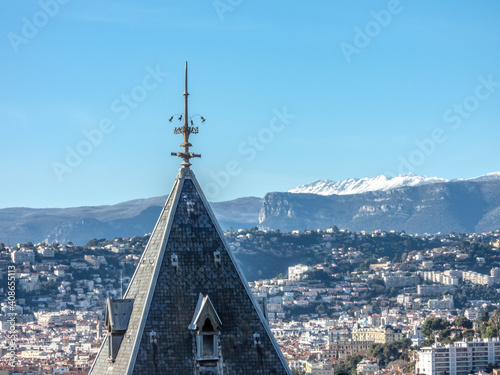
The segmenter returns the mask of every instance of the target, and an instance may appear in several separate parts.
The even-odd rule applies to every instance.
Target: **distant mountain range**
[[[333,225],[355,231],[380,229],[387,230],[403,230],[410,233],[420,233],[479,232],[500,229],[500,173],[493,173],[473,179],[447,181],[442,179],[411,175],[388,178],[382,175],[371,179],[351,179],[339,182],[329,181],[319,181],[308,184],[284,193],[269,193],[265,196],[259,219],[259,227],[267,229],[279,229],[283,231],[320,228],[325,229]]]
[[[112,239],[116,237],[131,237],[135,235],[143,235],[152,231],[167,197],[163,196],[146,199],[133,200],[114,205],[53,209],[13,208],[0,209],[0,241],[11,245],[28,242],[38,243],[43,241],[65,243],[70,241],[76,244],[84,244],[92,238],[101,238]],[[262,198],[248,197],[225,202],[210,203],[223,229],[236,228],[249,228],[258,225],[258,214],[262,206]]]
[[[340,181],[323,180],[300,186],[287,192],[268,193],[264,198],[249,197],[223,202],[210,203],[223,229],[259,227],[267,229],[279,229],[283,231],[326,228],[334,225],[351,230],[404,230],[409,233],[424,233],[475,232],[500,229],[500,173],[491,173],[474,179],[448,181],[442,178],[411,175],[393,177],[379,176],[373,178],[351,179]],[[0,209],[0,241],[11,245],[24,242],[54,241],[63,243],[71,241],[77,244],[84,244],[92,238],[130,237],[151,232],[163,206],[166,196],[124,202],[115,205],[54,209],[11,208]]]
[[[389,177],[382,175],[371,178],[366,177],[358,179],[352,178],[343,181],[321,180],[315,181],[305,185],[300,186],[290,190],[291,193],[306,193],[322,195],[343,195],[358,194],[373,191],[384,191],[402,187],[425,185],[450,181],[442,178],[421,176],[413,174],[407,175],[401,175],[394,177]],[[491,173],[480,177],[466,180],[452,180],[455,181],[484,181],[500,179],[500,173]]]

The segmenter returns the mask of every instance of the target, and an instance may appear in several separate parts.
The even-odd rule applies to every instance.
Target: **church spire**
[[[174,116],[179,116],[177,120],[182,121],[182,117],[184,116],[184,125],[180,127],[174,127],[174,134],[183,134],[184,142],[179,146],[184,148],[184,151],[180,152],[172,152],[171,155],[180,157],[183,161],[181,164],[183,168],[188,168],[191,166],[190,159],[197,157],[201,157],[200,154],[191,153],[189,149],[192,145],[189,141],[189,137],[191,133],[197,134],[199,131],[198,126],[194,126],[193,117],[199,116],[203,124],[205,121],[204,117],[198,114],[193,116],[189,117],[188,112],[188,66],[186,61],[185,68],[185,90],[183,94],[184,98],[184,114],[172,116],[169,120],[171,122]]]
[[[186,76],[184,123],[174,131],[184,136],[183,151],[173,154],[182,158],[182,167],[139,261],[138,265],[122,298],[108,298],[106,305],[106,323],[107,333],[90,371],[90,375],[189,374],[195,375],[258,374],[292,375],[284,357],[274,337],[264,314],[255,298],[226,240],[222,230],[190,167],[190,159],[199,155],[190,152],[189,134],[198,132],[187,112],[187,73]],[[181,122],[183,115],[176,115]]]

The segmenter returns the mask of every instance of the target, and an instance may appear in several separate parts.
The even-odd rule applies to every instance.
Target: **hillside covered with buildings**
[[[355,371],[368,375],[386,369],[387,373],[427,373],[442,353],[468,353],[466,366],[487,370],[497,361],[498,315],[496,311],[500,302],[500,232],[435,236],[418,236],[397,232],[350,232],[333,227],[326,230],[285,233],[253,229],[226,231],[226,239],[246,275],[253,293],[261,303],[273,331],[289,364],[295,373],[330,375]],[[9,369],[9,354],[13,349],[24,373],[72,373],[87,371],[105,334],[104,315],[106,297],[120,297],[126,289],[148,239],[144,236],[125,239],[93,239],[84,246],[68,244],[27,243],[12,247],[0,246],[1,269],[12,272],[1,272],[2,300],[1,330],[2,368]],[[9,298],[9,275],[14,275],[14,298]],[[481,350],[491,354],[476,361],[472,353]],[[14,317],[16,332],[11,331]]]

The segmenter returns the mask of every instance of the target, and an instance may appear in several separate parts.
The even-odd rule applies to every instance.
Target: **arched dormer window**
[[[200,293],[197,305],[189,329],[196,333],[197,357],[197,361],[217,361],[219,358],[218,338],[220,334],[220,328],[222,324],[219,317],[208,296],[204,296]]]

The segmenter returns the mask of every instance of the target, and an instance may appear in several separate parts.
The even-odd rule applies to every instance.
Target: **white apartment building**
[[[325,361],[312,362],[306,361],[305,364],[305,371],[307,375],[334,375],[334,367],[332,362],[327,360]]]
[[[448,292],[453,290],[453,286],[445,285],[428,285],[422,284],[424,285],[417,285],[417,294],[422,296],[431,295],[441,294],[444,292]]]
[[[444,375],[445,373],[449,375],[467,375],[472,370],[476,371],[485,370],[489,363],[496,363],[500,362],[500,340],[499,338],[481,340],[477,339],[470,341],[457,342],[452,345],[443,346],[439,344],[435,344],[431,347],[425,347],[420,349],[418,353],[417,372],[421,374],[430,375]]]
[[[299,264],[299,265],[288,267],[288,278],[289,280],[300,281],[304,273],[311,270],[311,267],[309,266]]]
[[[55,256],[55,252],[53,248],[43,247],[38,247],[38,249],[37,250],[40,255],[44,257],[53,257]]]
[[[397,296],[397,302],[400,304],[406,304],[411,303],[411,302],[413,299],[412,295],[410,294],[405,293]]]
[[[420,277],[415,275],[411,276],[406,276],[390,274],[383,274],[382,277],[386,286],[386,287],[390,288],[391,287],[404,287],[415,286],[419,283],[420,279]]]
[[[453,297],[449,295],[448,296],[444,296],[442,300],[436,299],[430,299],[428,302],[428,308],[432,310],[451,310],[454,308],[454,304]]]
[[[493,276],[482,274],[472,271],[464,271],[462,275],[464,281],[470,281],[471,283],[485,285],[491,285],[495,284],[498,280]]]
[[[363,375],[374,374],[378,373],[379,369],[378,361],[374,359],[369,359],[365,358],[365,359],[358,363],[356,370],[358,374],[360,373]]]
[[[27,262],[34,263],[35,259],[35,254],[33,250],[27,250],[23,248],[23,249],[13,251],[11,254],[11,258],[13,263],[16,264],[21,264],[25,262]]]
[[[328,331],[328,339],[330,342],[339,341],[345,341],[351,338],[351,335],[350,330],[346,329],[335,329],[329,328]]]
[[[449,285],[458,286],[459,284],[459,277],[455,276],[449,275],[443,272],[433,271],[423,271],[425,272],[421,272],[421,274],[424,280],[426,280],[445,285]]]
[[[484,316],[484,312],[476,308],[477,309],[469,309],[465,310],[465,317],[470,320],[473,321],[482,316],[483,314]]]
[[[65,321],[75,319],[76,316],[74,312],[75,311],[67,310],[56,312],[48,312],[42,311],[34,313],[34,314],[38,321],[38,324],[42,326],[47,327],[62,326]]]

